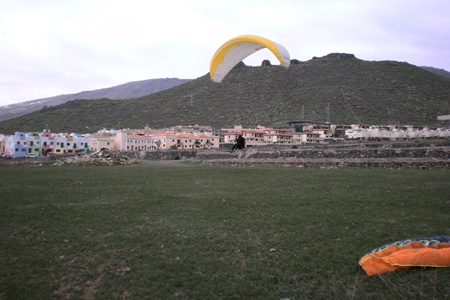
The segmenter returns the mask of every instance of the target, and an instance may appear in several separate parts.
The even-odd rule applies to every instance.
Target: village
[[[182,150],[193,149],[230,149],[239,135],[244,136],[247,147],[278,145],[289,145],[294,146],[312,144],[325,144],[379,141],[403,141],[433,139],[450,139],[450,129],[442,127],[390,126],[340,125],[304,123],[292,124],[290,128],[281,129],[258,126],[254,128],[245,128],[239,125],[229,128],[214,129],[210,126],[175,126],[164,129],[154,129],[147,127],[140,129],[102,130],[92,134],[64,133],[53,133],[48,130],[41,132],[17,132],[13,135],[0,135],[0,148],[2,156],[15,158],[24,157],[37,157],[84,152],[95,152],[104,149],[112,151],[128,152],[176,149]]]

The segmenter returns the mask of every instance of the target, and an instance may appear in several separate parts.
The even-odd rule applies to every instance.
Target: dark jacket
[[[245,138],[241,135],[240,134],[236,141],[236,145],[238,149],[242,149],[245,148]]]

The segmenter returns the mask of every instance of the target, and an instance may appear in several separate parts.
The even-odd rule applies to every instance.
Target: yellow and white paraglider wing
[[[290,64],[290,56],[287,50],[279,44],[264,38],[252,35],[243,35],[232,39],[223,44],[216,52],[211,60],[210,69],[210,76],[213,82],[221,82],[224,77],[230,72],[233,67],[248,56],[262,49],[267,48],[276,56],[282,66],[287,68]]]

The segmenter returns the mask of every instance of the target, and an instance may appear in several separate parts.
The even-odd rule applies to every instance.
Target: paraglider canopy
[[[438,236],[430,238],[415,238],[399,241],[382,246],[366,254],[360,259],[359,264],[368,276],[394,271],[398,269],[408,269],[415,266],[430,267],[450,267],[450,236]]]
[[[221,82],[224,77],[230,72],[233,67],[248,56],[262,49],[267,48],[276,56],[282,66],[287,68],[290,64],[290,56],[287,50],[279,44],[269,40],[268,39],[253,35],[244,35],[233,38],[226,42],[217,50],[212,59],[210,65],[210,77],[213,82]]]

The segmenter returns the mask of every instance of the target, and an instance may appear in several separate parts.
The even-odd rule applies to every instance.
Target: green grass
[[[96,167],[0,167],[0,299],[283,299],[434,299],[450,297],[450,272],[449,268],[404,270],[369,277],[359,268],[358,261],[365,253],[386,243],[413,237],[431,237],[437,235],[450,235],[450,171],[446,169],[341,169],[237,167],[219,167],[196,165],[173,167],[145,164],[128,166]]]

